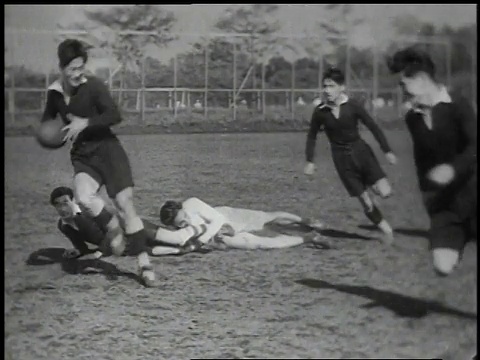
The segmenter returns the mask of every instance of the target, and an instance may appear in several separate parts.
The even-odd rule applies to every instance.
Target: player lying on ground
[[[65,251],[64,257],[68,259],[76,258],[87,259],[98,259],[111,253],[108,238],[91,217],[83,214],[79,206],[75,201],[73,194],[73,190],[67,187],[57,187],[52,192],[50,196],[50,203],[56,210],[59,216],[58,225],[58,229],[71,241],[73,248]],[[152,254],[158,256],[165,255],[184,254],[196,250],[195,244],[187,240],[193,239],[206,229],[204,228],[190,226],[186,228],[173,232],[168,230],[163,230],[153,223],[143,220],[148,237],[147,245]],[[162,237],[172,242],[182,240],[184,246],[174,246],[162,241]],[[129,249],[127,246],[124,255],[129,254]],[[87,244],[93,245],[92,250]]]
[[[135,209],[133,198],[133,179],[128,157],[118,139],[110,127],[121,122],[122,118],[118,109],[103,81],[93,76],[85,76],[85,65],[88,58],[87,52],[80,41],[68,39],[58,45],[58,56],[61,75],[61,79],[54,82],[48,89],[45,110],[41,121],[47,121],[60,115],[67,126],[63,129],[67,132],[64,139],[72,141],[71,158],[74,171],[74,188],[75,196],[81,208],[93,218],[103,232],[108,232],[113,253],[119,256],[123,253],[126,245],[118,217],[105,209],[104,201],[97,195],[101,185],[105,185],[110,198],[114,199],[115,205],[124,216],[125,222],[125,233],[133,254],[137,255],[138,267],[146,286],[154,285],[155,275],[149,259],[146,246],[147,236],[142,222]]]
[[[314,158],[317,133],[324,130],[330,142],[333,161],[338,174],[349,195],[357,198],[360,202],[368,219],[374,223],[384,234],[382,240],[388,244],[393,243],[393,231],[389,224],[383,217],[374,200],[369,194],[368,189],[372,189],[374,193],[384,198],[389,197],[392,192],[391,187],[371,148],[360,136],[358,126],[360,121],[370,130],[386,155],[387,160],[392,164],[396,164],[396,158],[391,149],[383,132],[361,105],[352,100],[345,94],[344,75],[339,69],[329,69],[323,75],[323,84],[326,100],[317,106],[314,111],[312,117],[306,143],[306,164],[304,172],[308,175],[313,175],[315,169]]]
[[[423,196],[423,201],[431,221],[429,233],[429,239],[435,270],[440,274],[449,275],[458,263],[465,244],[471,236],[476,238],[477,204],[477,118],[469,101],[454,94],[449,94],[446,88],[435,81],[435,65],[428,54],[413,47],[410,47],[395,53],[387,64],[391,72],[400,75],[400,84],[414,106],[406,115],[405,120],[413,141],[414,158],[417,170],[418,183]]]
[[[199,243],[206,244],[214,248],[261,249],[274,249],[292,247],[307,243],[311,243],[324,246],[326,242],[319,233],[314,230],[320,230],[323,226],[320,222],[303,219],[299,216],[285,212],[268,212],[223,206],[213,207],[197,198],[190,198],[183,202],[167,201],[160,210],[160,219],[163,224],[177,229],[181,229],[191,226],[205,226],[206,230],[198,236]],[[287,235],[280,233],[282,225],[299,225],[308,228],[308,232],[302,236]],[[157,239],[177,245],[183,245],[185,239],[179,239],[174,243],[164,235],[157,234]],[[263,236],[268,228],[270,233],[274,237]]]

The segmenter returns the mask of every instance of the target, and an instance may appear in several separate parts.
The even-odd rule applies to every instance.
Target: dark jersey
[[[333,148],[350,148],[358,142],[363,141],[360,136],[358,127],[360,121],[370,130],[384,152],[389,152],[391,150],[386,138],[382,131],[373,119],[361,105],[351,100],[349,100],[340,105],[339,118],[335,118],[330,108],[326,104],[321,104],[316,107],[313,113],[307,138],[306,153],[306,158],[308,162],[312,162],[314,157],[315,145],[318,131],[325,131],[328,138]]]
[[[406,116],[406,123],[413,141],[414,156],[420,188],[423,192],[433,190],[439,187],[427,179],[428,172],[434,167],[441,164],[451,164],[454,168],[457,181],[461,181],[475,172],[477,147],[477,123],[475,114],[468,100],[461,98],[448,102],[440,102],[431,109],[431,117],[432,125],[431,130],[426,124],[420,111],[410,110]]]
[[[109,127],[121,122],[121,115],[106,85],[99,79],[93,76],[87,76],[85,82],[75,89],[75,92],[68,98],[63,91],[59,81],[57,81],[50,86],[47,95],[46,106],[42,118],[42,122],[54,118],[58,115],[62,118],[65,124],[70,123],[66,114],[70,114],[89,119],[89,124],[87,128],[80,133],[72,147],[72,154],[87,152],[97,144],[106,138],[111,138],[115,136]]]
[[[82,213],[79,213],[74,216],[73,221],[76,227],[76,229],[70,225],[65,223],[60,219],[57,225],[59,230],[70,240],[73,245],[80,253],[84,254],[88,252],[88,243],[98,246],[100,246],[104,238],[104,234],[93,219],[91,217],[83,215]]]

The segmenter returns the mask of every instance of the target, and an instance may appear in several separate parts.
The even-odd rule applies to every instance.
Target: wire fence
[[[212,34],[205,36],[194,34],[177,34],[177,41],[184,46],[158,48],[153,44],[145,48],[138,57],[115,58],[111,47],[102,48],[92,47],[89,52],[88,68],[91,72],[104,79],[124,112],[135,116],[133,122],[145,124],[167,121],[173,122],[192,117],[200,119],[234,121],[247,117],[264,121],[279,118],[292,121],[304,120],[321,96],[321,75],[328,66],[335,65],[345,70],[347,88],[350,95],[358,99],[378,118],[385,121],[397,119],[403,112],[403,100],[394,78],[388,74],[384,57],[395,49],[409,44],[420,43],[434,54],[439,80],[450,86],[459,82],[466,93],[476,104],[476,50],[471,49],[471,57],[463,67],[463,71],[452,72],[452,41],[439,37],[398,37],[390,45],[378,44],[372,49],[358,50],[347,37],[310,37],[292,34],[265,38],[250,34]],[[25,115],[34,115],[42,113],[49,84],[58,77],[56,50],[58,43],[65,38],[90,39],[101,36],[83,31],[31,31],[16,29],[5,29],[5,112],[7,125],[19,125]],[[122,36],[145,37],[153,33],[130,31],[116,34]]]

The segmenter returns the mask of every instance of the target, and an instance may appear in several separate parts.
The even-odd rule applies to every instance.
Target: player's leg
[[[157,256],[176,255],[182,253],[182,249],[168,246],[164,246],[156,245],[157,246],[153,246],[150,250],[152,256]]]
[[[74,187],[75,197],[81,209],[91,216],[95,221],[101,230],[106,234],[105,241],[110,241],[120,242],[123,237],[120,224],[118,217],[107,209],[101,196],[99,196],[98,191],[100,184],[99,176],[93,170],[83,166],[82,172],[77,172],[74,178]],[[101,247],[105,252],[109,246],[108,244],[102,244]]]
[[[468,230],[465,223],[459,222],[454,213],[444,212],[434,214],[431,218],[431,225],[429,233],[429,239],[433,265],[435,272],[442,276],[447,276],[453,272],[460,260],[462,252],[468,238]]]
[[[233,236],[226,236],[222,238],[222,242],[229,248],[246,250],[263,249],[277,249],[298,246],[305,243],[304,239],[299,236],[279,235],[275,237],[263,237],[245,232],[238,233]]]
[[[267,213],[270,218],[270,223],[275,223],[281,225],[296,224],[305,225],[312,228],[318,229],[322,229],[325,225],[323,223],[315,219],[307,218],[303,218],[297,215],[291,213],[280,211],[271,212]]]
[[[372,189],[374,193],[385,199],[391,196],[392,192],[392,188],[372,149],[368,145],[359,153],[361,166],[362,176],[366,185]],[[360,201],[364,209],[366,215],[383,233],[382,241],[387,244],[393,243],[394,239],[393,229],[384,217],[374,199],[365,191],[360,197]]]
[[[155,275],[149,259],[147,245],[148,235],[144,228],[142,220],[138,215],[135,208],[133,200],[133,187],[129,187],[122,190],[115,195],[115,201],[116,205],[122,213],[124,217],[125,227],[125,234],[129,242],[131,254],[137,256],[138,267],[140,271],[141,275],[147,286],[151,286],[155,280]]]
[[[380,210],[371,197],[367,190],[358,196],[358,199],[363,208],[365,214],[367,218],[383,232],[382,241],[387,244],[393,243],[394,239],[393,230],[388,222],[384,218]]]
[[[155,281],[155,274],[149,258],[147,245],[148,239],[148,233],[145,231],[142,219],[138,216],[133,199],[133,187],[134,185],[132,173],[128,156],[120,143],[116,138],[103,143],[98,155],[100,159],[99,167],[102,171],[102,176],[108,196],[113,199],[116,207],[121,214],[124,222],[125,236],[129,244],[129,254],[137,256],[137,263],[142,278],[146,286],[153,286]],[[111,242],[112,251],[125,248],[125,243],[122,238]]]
[[[392,188],[390,184],[390,183],[386,177],[384,177],[373,183],[375,184],[371,187],[374,193],[384,199],[389,198],[392,194]]]
[[[267,228],[260,230],[253,233],[249,232],[242,232],[236,233],[232,236],[221,236],[217,235],[214,239],[214,242],[220,243],[228,248],[243,249],[277,249],[298,246],[302,244],[312,244],[324,247],[330,248],[331,246],[321,235],[316,232],[312,231],[302,236],[300,236],[281,234]]]

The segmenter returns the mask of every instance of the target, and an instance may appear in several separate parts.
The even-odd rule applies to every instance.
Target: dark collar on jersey
[[[62,83],[60,79],[56,79],[48,88],[48,90],[53,90],[58,92],[64,95],[64,96],[66,95],[63,88]],[[87,82],[87,77],[83,76],[85,77],[82,77],[81,84],[83,84]]]
[[[448,92],[445,86],[441,86],[440,90],[436,97],[434,98],[430,104],[426,104],[413,100],[412,105],[411,104],[412,111],[423,114],[427,111],[431,109],[436,105],[440,103],[451,103],[452,101],[451,97]]]
[[[338,107],[343,104],[347,103],[349,99],[348,95],[344,93],[341,93],[336,103],[333,103],[323,102],[318,105],[319,110],[320,109],[327,108],[332,109]]]

